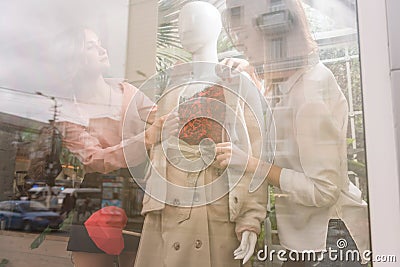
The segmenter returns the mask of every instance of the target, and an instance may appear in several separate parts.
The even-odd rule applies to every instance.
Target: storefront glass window
[[[330,267],[339,261],[346,266],[367,266],[371,259],[369,233],[368,188],[356,0],[317,1],[313,0],[217,0],[199,1],[173,0],[41,1],[1,1],[0,8],[1,19],[0,74],[0,266],[89,266],[134,266],[189,266],[239,266],[244,261],[251,266],[284,266],[300,257],[313,264],[322,263]],[[341,258],[332,259],[329,250],[343,251]]]

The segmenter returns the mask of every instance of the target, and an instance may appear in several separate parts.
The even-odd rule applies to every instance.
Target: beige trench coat
[[[212,165],[198,173],[184,172],[176,168],[168,162],[160,144],[153,148],[151,156],[153,167],[147,181],[142,213],[146,215],[139,247],[135,264],[136,267],[152,267],[156,266],[175,267],[194,267],[198,266],[223,267],[241,266],[241,262],[233,258],[233,252],[239,245],[241,234],[244,230],[254,231],[258,234],[260,230],[260,224],[266,216],[267,185],[265,182],[255,193],[249,193],[250,175],[245,175],[235,187],[221,198],[209,204],[195,207],[191,206],[183,207],[178,207],[182,196],[174,194],[173,190],[169,190],[161,177],[166,177],[168,181],[174,184],[189,187],[193,187],[209,183],[217,178],[221,171]],[[257,157],[260,152],[261,135],[257,133],[259,129],[257,122],[235,96],[225,91],[226,103],[234,108],[246,124],[248,137],[252,146],[252,154]],[[172,95],[166,98],[166,103],[159,103],[158,110],[168,111],[172,109],[164,108],[176,106],[175,101],[180,97]],[[206,194],[213,194],[213,192],[200,192],[200,198]],[[195,193],[190,192],[190,197],[196,201]],[[222,185],[229,189],[229,184]],[[158,195],[158,200],[152,197]]]

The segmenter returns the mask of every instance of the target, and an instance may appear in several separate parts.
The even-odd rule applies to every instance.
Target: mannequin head
[[[317,46],[310,33],[306,16],[300,0],[268,0],[264,1],[252,0],[226,0],[227,9],[224,13],[224,25],[235,46],[245,54],[253,65],[258,65],[265,64],[269,67],[268,71],[280,71],[300,67],[309,56],[317,51]]]
[[[221,16],[217,8],[206,2],[197,1],[193,2],[190,2],[184,5],[179,14],[179,34],[182,45],[184,49],[193,54],[202,53],[204,49],[212,49],[216,50],[216,46],[219,34],[222,28]]]

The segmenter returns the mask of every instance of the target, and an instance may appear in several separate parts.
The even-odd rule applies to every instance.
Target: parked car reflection
[[[28,232],[44,230],[48,226],[53,229],[59,229],[62,219],[59,214],[51,211],[47,208],[43,204],[36,201],[10,200],[12,201],[6,201],[0,202],[0,223],[1,229],[20,229]]]
[[[57,201],[58,201],[57,196],[61,191],[60,187],[54,187],[56,186],[50,187],[47,186],[43,187],[35,187],[28,190],[28,196],[30,200],[38,201],[47,207],[52,211],[59,211],[59,209]]]

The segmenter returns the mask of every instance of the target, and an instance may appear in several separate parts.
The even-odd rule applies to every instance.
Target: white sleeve
[[[306,206],[313,206],[317,207],[330,206],[336,202],[339,195],[341,186],[345,181],[346,177],[343,172],[343,166],[346,166],[347,159],[342,150],[345,137],[341,128],[345,124],[335,121],[331,112],[323,102],[305,103],[299,110],[295,119],[295,135],[298,143],[299,155],[303,173],[288,169],[282,169],[280,180],[280,186],[283,193],[286,193],[293,202]]]

